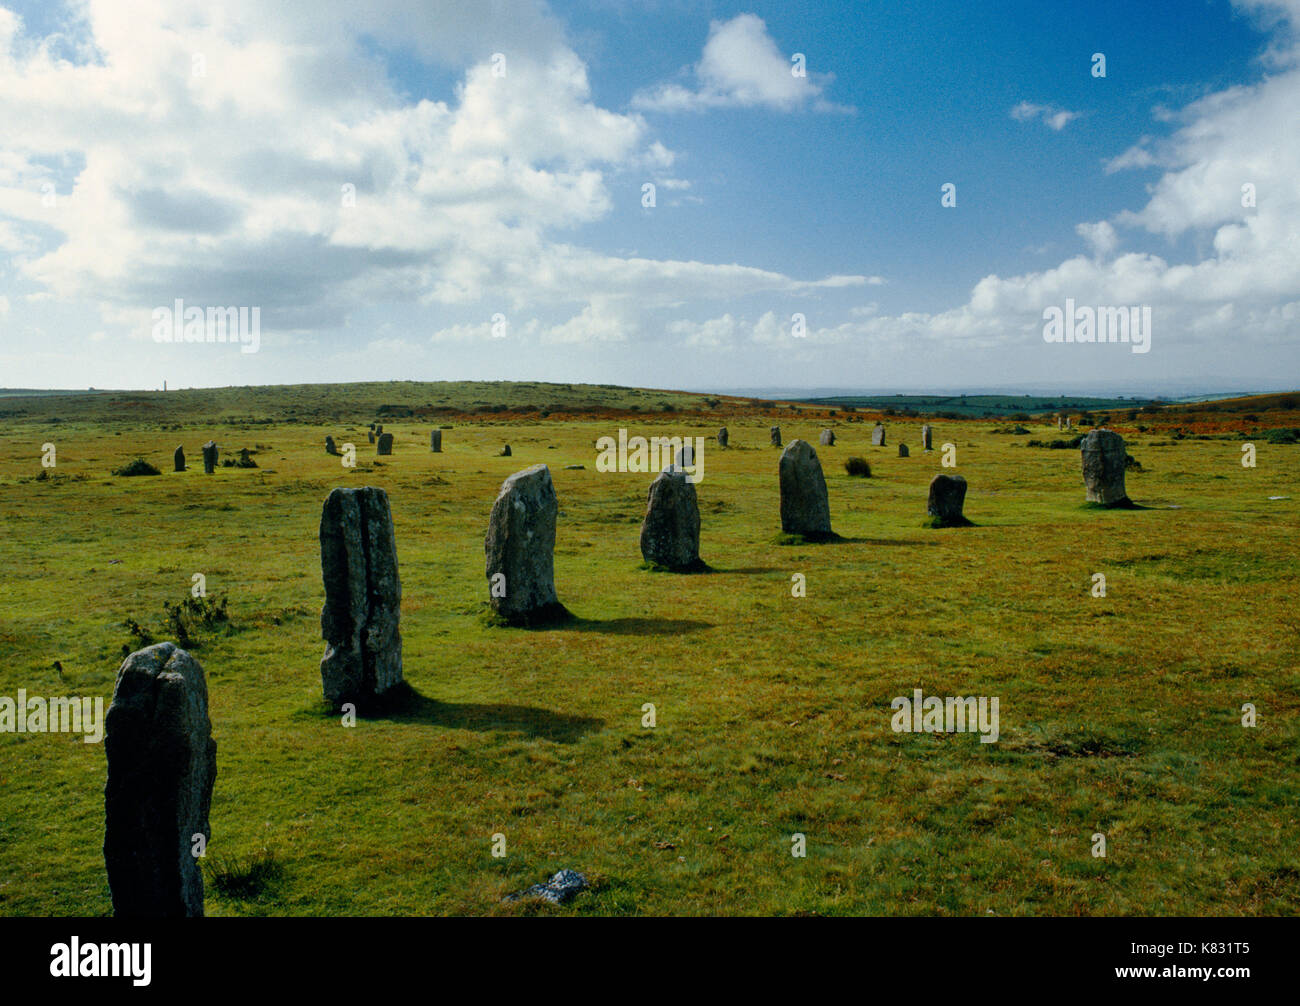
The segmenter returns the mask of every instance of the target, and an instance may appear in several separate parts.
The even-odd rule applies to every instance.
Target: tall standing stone
[[[376,438],[373,428],[368,431],[368,441],[371,445],[376,443]]]
[[[433,429],[430,435],[430,448],[432,453],[441,453],[442,447],[442,433],[441,429]]]
[[[174,454],[174,472],[184,472],[186,469],[186,462],[183,445],[176,448]]]
[[[770,429],[770,438],[771,446],[778,447],[782,446],[781,432],[779,426],[772,426]]]
[[[647,561],[675,572],[694,572],[705,568],[699,556],[700,517],[695,486],[680,467],[671,465],[656,478],[649,488],[646,514],[641,528],[640,543],[642,554]]]
[[[1056,419],[1058,431],[1064,431],[1064,418],[1061,414],[1057,414]]]
[[[326,436],[325,441],[325,447],[328,455],[337,455],[338,451],[333,436]]]
[[[384,456],[392,454],[393,436],[391,433],[379,433],[377,443],[377,455]]]
[[[127,917],[192,917],[204,915],[204,891],[200,866],[193,853],[196,836],[202,835],[204,846],[210,837],[209,811],[216,770],[216,744],[211,735],[205,674],[195,658],[169,641],[131,653],[117,671],[112,701],[106,716],[104,744],[108,767],[105,795],[104,855],[115,915]]]
[[[202,446],[202,454],[205,474],[213,474],[218,462],[218,445],[213,441],[209,441]]]
[[[724,448],[728,447],[729,437],[729,433],[727,427],[721,427],[718,432],[717,437],[717,442],[720,448]]]
[[[921,435],[923,450],[927,452],[932,450],[932,431],[929,423],[922,426]]]
[[[783,531],[813,539],[830,537],[833,533],[831,528],[827,488],[821,465],[813,446],[796,438],[784,450],[779,461],[780,511]]]
[[[906,444],[900,442],[898,446],[898,456],[901,458],[907,458],[911,455]]]
[[[491,510],[485,542],[485,566],[491,606],[498,615],[515,625],[532,625],[561,620],[569,614],[557,599],[554,583],[554,551],[558,503],[548,466],[539,464],[514,473],[505,480]]]
[[[835,435],[833,430],[829,429],[823,429],[820,434],[819,441],[819,446],[833,446],[835,443]]]
[[[325,600],[321,615],[322,635],[327,645],[320,666],[324,696],[336,709],[347,701],[363,706],[402,682],[402,643],[399,626],[401,591],[392,518],[387,494],[382,488],[334,488],[324,503],[320,526],[321,563]]]
[[[886,446],[886,436],[885,429],[881,422],[877,421],[872,432],[872,445],[882,447]]]
[[[926,511],[938,527],[955,527],[966,526],[970,523],[963,515],[964,500],[968,484],[963,476],[935,475],[930,484]]]
[[[1112,506],[1128,502],[1125,486],[1125,472],[1127,456],[1125,442],[1121,436],[1107,429],[1090,431],[1081,442],[1082,469],[1087,501]]]

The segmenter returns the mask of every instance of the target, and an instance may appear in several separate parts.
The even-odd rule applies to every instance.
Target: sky
[[[0,0],[0,388],[146,388],[385,380],[538,380],[722,391],[736,388],[1147,392],[1288,389],[1300,385],[1300,0],[912,2],[732,3],[677,0],[317,0],[268,4],[262,0]],[[1151,316],[1145,344],[1047,341],[1049,312],[1089,308]],[[239,334],[213,327],[208,315],[244,308]],[[232,341],[185,341],[186,308],[204,319],[189,333]]]

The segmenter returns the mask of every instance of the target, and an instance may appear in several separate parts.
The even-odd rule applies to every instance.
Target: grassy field
[[[672,393],[549,387],[392,385],[4,400],[0,432],[0,694],[110,696],[130,618],[161,634],[162,604],[188,597],[192,573],[204,573],[210,597],[226,596],[231,622],[192,650],[207,672],[218,765],[206,869],[208,914],[1245,914],[1294,914],[1300,902],[1296,841],[1300,786],[1300,619],[1295,608],[1300,551],[1299,445],[1253,438],[1252,430],[1300,424],[1295,413],[1199,415],[1188,410],[1117,426],[1142,469],[1127,479],[1138,512],[1085,509],[1078,451],[1026,446],[1058,438],[1054,423],[1007,435],[991,420],[936,422],[933,454],[919,452],[919,422],[888,419],[889,447],[869,447],[873,414],[781,409],[747,413],[743,402]],[[381,485],[390,496],[401,568],[405,677],[416,695],[403,711],[345,727],[321,705],[319,513],[331,487]],[[102,854],[104,749],[70,734],[0,734],[0,915],[110,913]],[[559,597],[579,618],[564,628],[528,632],[485,625],[484,528],[501,480],[531,463],[549,464],[561,504],[555,569]],[[606,434],[712,435],[725,421],[733,448],[705,445],[701,553],[714,572],[683,577],[641,570],[638,536],[649,475],[597,473],[593,441]],[[778,546],[777,455],[766,430],[779,421],[787,441],[834,427],[838,445],[820,449],[839,544]],[[892,733],[890,700],[920,687],[926,694],[999,696],[1002,736]],[[924,530],[926,490],[946,442],[954,444],[972,528]],[[585,872],[595,886],[562,910],[498,900],[567,866]],[[198,446],[212,436],[228,459],[248,447],[259,467],[202,473]],[[396,436],[395,455],[377,460],[364,427],[377,418]],[[160,477],[119,478],[108,473],[139,455],[163,469]],[[355,471],[324,453],[325,434],[358,445]],[[849,479],[842,464],[852,454],[870,460],[873,478]],[[170,472],[176,444],[184,443],[192,470]],[[427,449],[431,426],[445,425],[442,455]],[[1241,466],[1244,437],[1258,447],[1258,467]],[[40,467],[45,442],[56,444],[57,468]],[[1240,725],[1245,702],[1258,707],[1258,727]],[[791,834],[806,835],[807,857],[791,856]],[[657,705],[657,727],[642,727],[643,703]],[[1093,833],[1107,835],[1107,857],[1092,856]],[[806,575],[807,597],[791,597],[793,574]],[[1107,597],[1090,594],[1095,572],[1107,576]],[[491,856],[493,834],[506,835],[507,857]]]

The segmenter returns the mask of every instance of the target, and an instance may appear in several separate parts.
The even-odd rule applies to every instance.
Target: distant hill
[[[1014,418],[1020,414],[1026,417],[1059,412],[1071,413],[1104,411],[1108,412],[1162,407],[1163,403],[1157,399],[1113,397],[1004,395],[869,395],[865,396],[842,396],[810,399],[808,403],[841,408],[845,407],[903,415],[931,415],[956,418]]]

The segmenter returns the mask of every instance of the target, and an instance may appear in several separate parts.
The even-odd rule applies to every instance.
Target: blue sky
[[[1122,3],[748,3],[383,0],[364,7],[330,0],[288,5],[96,0],[65,5],[0,0],[0,386],[141,387],[384,379],[534,379],[686,387],[1024,388],[1135,391],[1286,387],[1300,371],[1300,77],[1296,38],[1300,0],[1188,0],[1175,6]],[[1151,347],[1047,344],[1042,337],[1044,311],[1069,299],[1083,305],[1152,308]],[[260,308],[257,353],[229,345],[156,342],[155,310],[180,298],[189,306]],[[956,206],[941,206],[942,184],[956,185]],[[807,77],[790,74],[794,53],[804,54]],[[1092,74],[1096,52],[1105,54],[1106,77]]]

